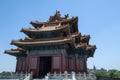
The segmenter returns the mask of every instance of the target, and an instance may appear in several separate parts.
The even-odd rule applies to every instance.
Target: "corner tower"
[[[87,64],[86,62],[88,57],[93,57],[96,47],[95,45],[90,45],[89,43],[90,35],[84,35],[84,36],[79,32],[78,27],[78,17],[75,17],[69,18],[68,14],[63,17],[61,17],[61,15],[59,11],[57,11],[54,16],[50,16],[49,20],[46,22],[33,21],[29,23],[34,27],[32,28],[22,28],[21,31],[22,32],[28,36],[24,38],[26,39],[12,40],[11,44],[16,46],[18,47],[17,49],[5,50],[5,53],[12,55],[17,57],[16,72],[19,73],[28,73],[33,72],[33,77],[38,77],[46,75],[49,72],[53,73],[54,72],[61,73],[59,72],[69,71],[67,72],[75,71],[76,73],[81,72],[81,73],[86,72],[87,72]]]

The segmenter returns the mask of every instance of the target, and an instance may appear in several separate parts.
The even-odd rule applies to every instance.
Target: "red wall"
[[[26,73],[26,72],[28,73],[33,72],[33,77],[36,78],[34,77],[39,77],[40,75],[39,71],[40,69],[40,57],[43,56],[51,56],[51,61],[52,59],[51,66],[51,73],[55,73],[53,72],[60,73],[60,72],[64,73],[64,71],[69,71],[67,72],[75,71],[76,73],[81,72],[87,72],[86,59],[84,58],[78,58],[74,57],[70,58],[71,57],[65,57],[65,55],[61,53],[62,54],[55,54],[49,55],[51,54],[37,55],[39,54],[35,55],[28,55],[27,58],[23,57],[18,58],[17,61],[16,68],[16,72],[20,73],[22,72]]]
[[[56,73],[64,72],[65,68],[65,60],[64,62],[65,59],[64,55],[60,54],[54,54],[52,55],[47,54],[43,55],[29,55],[27,61],[27,66],[28,64],[27,68],[27,71],[28,73],[33,72],[33,76],[35,77],[39,77],[39,70],[40,66],[39,66],[40,64],[39,60],[40,62],[40,57],[43,56],[51,56],[52,58],[52,60],[51,64],[52,62],[51,67],[51,73],[57,72]]]
[[[21,57],[17,58],[16,71],[18,73],[25,73],[26,71],[26,58],[24,57]]]
[[[68,64],[68,70],[69,72],[74,71],[77,73],[79,72],[84,73],[82,72],[87,72],[86,59],[85,58],[81,58],[71,57],[73,58],[68,58],[67,62]]]

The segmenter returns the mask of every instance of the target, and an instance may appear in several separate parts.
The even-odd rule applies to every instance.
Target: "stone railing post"
[[[66,70],[64,73],[65,79],[68,79],[68,74]]]
[[[76,80],[75,76],[75,72],[72,72],[72,80]]]
[[[48,76],[45,76],[45,80],[49,80]]]
[[[85,72],[84,73],[84,80],[87,80],[87,76]]]

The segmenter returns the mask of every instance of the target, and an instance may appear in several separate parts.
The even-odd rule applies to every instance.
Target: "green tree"
[[[99,69],[101,70],[96,70],[95,72],[96,76],[107,76],[107,70],[103,68]]]
[[[12,72],[8,72],[4,71],[0,73],[0,75],[5,76],[6,75],[10,75],[11,73]]]
[[[108,71],[108,75],[112,78],[120,78],[120,72],[117,70],[113,69]]]
[[[107,76],[107,72],[103,71],[98,71],[94,74],[96,74],[96,76]]]

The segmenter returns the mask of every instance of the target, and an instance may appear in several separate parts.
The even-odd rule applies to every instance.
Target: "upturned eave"
[[[49,32],[55,31],[64,30],[69,27],[69,24],[65,25],[61,26],[63,25],[60,26],[59,25],[57,26],[51,26],[39,28],[31,29],[33,28],[27,28],[29,29],[22,28],[21,32],[27,33],[26,32],[32,33],[36,32],[36,33]]]
[[[18,46],[29,46],[40,45],[44,45],[57,44],[61,44],[74,42],[72,41],[75,39],[71,38],[63,38],[65,39],[52,40],[42,41],[28,40],[24,41],[26,40],[12,40],[11,44]]]
[[[58,25],[59,23],[64,24],[66,23],[78,21],[78,17],[73,17],[70,19],[63,20],[61,21],[49,22],[50,21],[46,22],[42,22],[36,21],[31,21],[30,24],[32,24],[33,27],[37,28],[38,27],[42,27],[44,25],[54,25],[54,24]]]
[[[22,50],[18,49],[13,49],[9,50],[5,50],[5,52],[3,53],[8,54],[14,56],[16,56],[25,55],[24,51],[25,53],[25,51],[21,49]]]
[[[90,36],[91,35],[83,35],[85,36],[81,36],[81,42],[89,44]]]
[[[86,51],[88,55],[88,57],[93,57],[96,49],[96,45],[90,45],[86,47]]]

